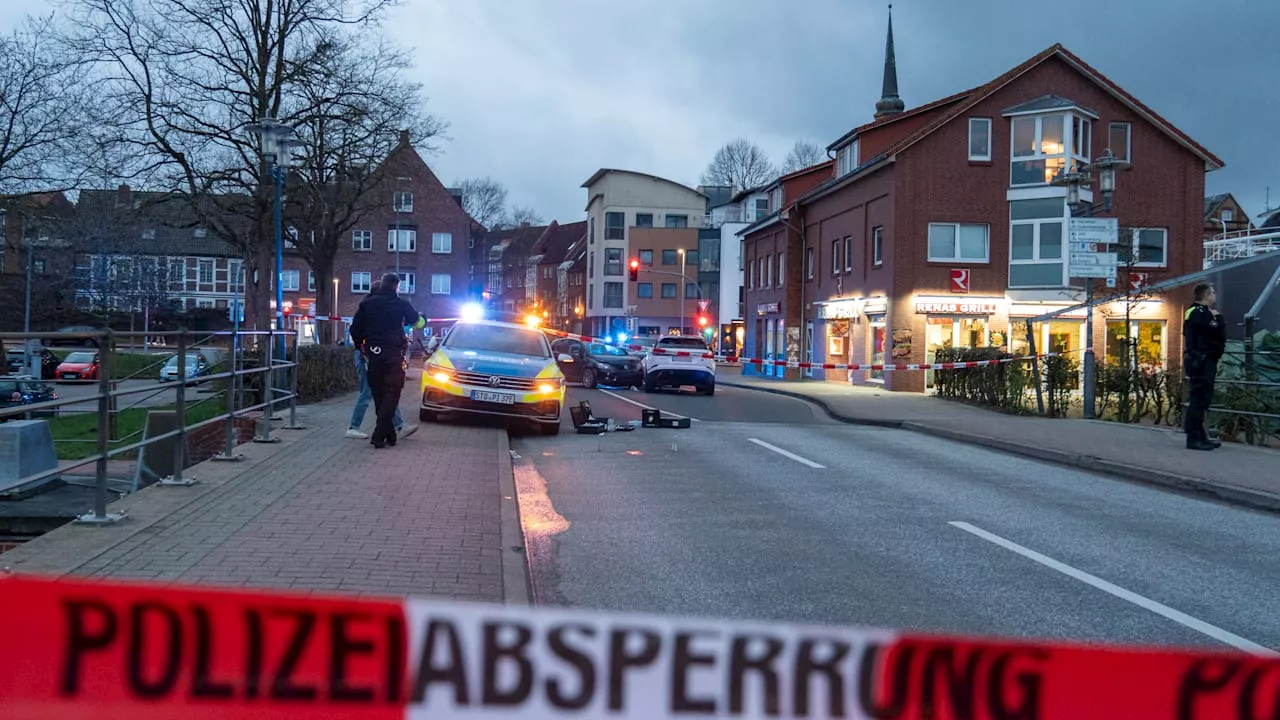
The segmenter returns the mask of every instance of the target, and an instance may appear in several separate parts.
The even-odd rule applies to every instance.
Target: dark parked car
[[[580,382],[586,389],[599,385],[630,387],[643,384],[643,371],[640,359],[619,348],[599,343],[587,343],[572,339],[559,339],[552,344],[553,353],[558,356],[562,354],[572,359],[568,362],[559,362],[559,368],[569,382]]]
[[[94,347],[98,347],[98,342],[96,338],[75,338],[67,337],[65,338],[47,338],[43,341],[45,345],[54,346],[71,346]],[[78,334],[102,332],[102,329],[91,326],[71,326],[60,328],[57,332],[61,334]]]
[[[52,386],[31,376],[6,375],[0,377],[0,408],[6,409],[19,406],[45,402],[57,399],[57,395]],[[56,409],[32,412],[32,416],[52,416],[56,414]],[[21,416],[8,415],[0,418],[0,422]]]
[[[10,348],[7,353],[7,369],[9,373],[22,375],[27,373],[27,351],[25,347]],[[40,369],[39,374],[42,379],[52,379],[60,362],[59,358],[51,351],[43,347],[38,350],[40,361]]]

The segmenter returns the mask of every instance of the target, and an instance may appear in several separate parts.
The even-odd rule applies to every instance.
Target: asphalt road
[[[537,600],[544,604],[679,614],[850,624],[965,634],[1280,650],[1280,518],[900,430],[832,423],[820,410],[798,400],[722,386],[712,398],[570,388],[570,403],[587,398],[596,416],[639,420],[641,403],[695,419],[690,429],[619,432],[597,437],[567,433],[555,438],[515,435],[516,474]]]

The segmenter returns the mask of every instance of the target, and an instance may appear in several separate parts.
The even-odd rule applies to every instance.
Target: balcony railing
[[[1208,268],[1216,264],[1231,260],[1249,257],[1273,251],[1280,250],[1280,231],[1262,232],[1254,231],[1239,231],[1218,235],[1204,242],[1204,267]]]

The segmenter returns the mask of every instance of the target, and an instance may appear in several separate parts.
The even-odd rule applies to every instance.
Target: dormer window
[[[1011,186],[1043,185],[1048,183],[1060,172],[1068,169],[1073,165],[1084,165],[1090,161],[1091,149],[1092,121],[1097,119],[1097,115],[1064,98],[1052,95],[1047,95],[1005,110],[1004,115],[1011,119]]]
[[[859,140],[854,140],[853,142],[840,148],[837,153],[837,170],[838,176],[843,176],[852,172],[859,165]]]

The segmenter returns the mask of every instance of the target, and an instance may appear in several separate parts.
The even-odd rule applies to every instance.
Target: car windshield
[[[483,324],[457,323],[453,328],[444,342],[444,347],[451,349],[461,349],[514,354],[541,357],[549,357],[549,350],[545,339],[538,331]]]
[[[93,362],[96,356],[95,353],[89,352],[73,352],[68,355],[63,362],[70,363],[82,363],[87,364]]]
[[[17,382],[23,392],[35,394],[46,392],[51,389],[48,384],[40,381],[32,380],[22,380]]]
[[[588,354],[595,356],[624,356],[627,354],[623,349],[599,343],[593,343],[588,346]]]
[[[188,367],[194,366],[199,363],[201,357],[194,355],[187,355],[185,361]],[[176,368],[178,364],[178,356],[174,355],[169,358],[166,363],[166,366],[174,367]]]
[[[657,343],[664,348],[672,347],[701,349],[706,350],[707,346],[704,341],[694,338],[673,337],[675,338],[664,338]]]

